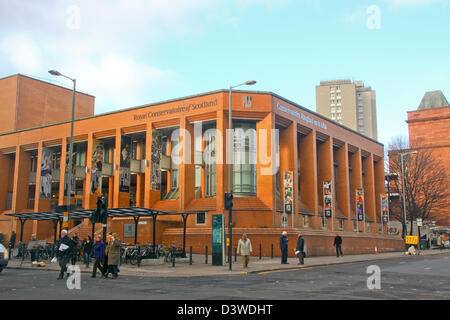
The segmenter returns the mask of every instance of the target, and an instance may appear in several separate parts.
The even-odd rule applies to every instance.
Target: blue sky
[[[259,82],[250,89],[274,92],[315,111],[315,87],[322,80],[352,78],[363,81],[377,91],[378,124],[379,140],[386,144],[395,136],[407,136],[406,111],[416,110],[425,91],[440,90],[450,100],[450,45],[449,41],[450,21],[450,0],[374,0],[370,1],[278,0],[169,0],[163,1],[145,0],[49,1],[0,0],[0,77],[18,73],[22,73],[60,84],[71,85],[63,79],[52,78],[46,71],[56,69],[78,80],[78,89],[96,96],[96,113],[100,113],[223,88],[252,79]]]

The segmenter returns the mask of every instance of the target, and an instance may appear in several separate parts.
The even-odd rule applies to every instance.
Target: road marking
[[[286,272],[302,270],[309,270],[313,268],[311,267],[298,267],[300,268],[291,269],[277,270],[262,272],[257,273],[260,274],[266,274],[275,273]]]

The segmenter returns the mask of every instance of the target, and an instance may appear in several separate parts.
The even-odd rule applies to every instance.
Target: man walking
[[[67,265],[71,256],[71,252],[73,248],[73,242],[67,234],[67,230],[63,229],[61,233],[61,238],[58,245],[57,255],[59,263],[60,268],[60,273],[58,278],[56,279],[60,280],[64,278],[64,273],[66,273],[67,271]],[[69,275],[67,272],[67,278]]]
[[[102,236],[101,235],[97,235],[96,241],[93,247],[93,258],[95,259],[93,269],[92,276],[90,277],[94,278],[96,277],[97,269],[97,268],[101,271],[103,276],[104,271],[102,271],[102,267],[101,264],[104,258],[105,246],[102,240]]]
[[[304,265],[304,260],[305,252],[304,247],[305,249],[305,242],[303,236],[300,234],[299,234],[297,242],[296,251],[296,255],[298,256],[299,260],[299,265]]]
[[[243,234],[241,239],[239,240],[237,249],[238,253],[242,256],[243,260],[243,268],[247,268],[248,266],[250,255],[252,251],[252,248],[250,240],[248,239],[246,234]]]
[[[334,245],[336,249],[337,258],[338,257],[340,256],[343,257],[342,248],[342,239],[337,233],[336,236],[334,240]]]
[[[280,238],[280,242],[281,258],[281,264],[288,264],[287,260],[288,256],[288,243],[287,232],[285,231],[284,230]]]

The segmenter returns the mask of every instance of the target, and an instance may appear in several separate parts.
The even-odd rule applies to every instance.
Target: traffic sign
[[[418,236],[406,236],[406,240],[405,238],[406,244],[417,245],[418,245]]]

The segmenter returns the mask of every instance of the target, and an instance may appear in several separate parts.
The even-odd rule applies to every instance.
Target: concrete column
[[[333,171],[334,167],[333,156],[333,146],[332,139],[330,136],[324,143],[317,142],[317,175],[318,185],[317,183],[318,199],[319,203],[322,208],[324,207],[323,194],[323,181],[331,181],[333,190],[334,192],[334,182]],[[327,230],[336,229],[336,221],[332,221],[330,218],[326,218],[327,220]],[[336,200],[333,193],[333,220],[335,216],[335,212]]]
[[[181,118],[180,127],[180,140],[179,142],[181,147],[180,152],[180,158],[181,162],[179,166],[179,185],[181,205],[181,210],[183,213],[187,206],[195,197],[195,176],[194,153],[194,126],[189,122],[185,116]]]
[[[88,169],[86,174],[86,178],[84,182],[84,193],[83,208],[86,209],[91,209],[91,192],[90,188],[91,184],[91,176],[92,164],[93,144],[93,140],[94,140],[92,131],[88,134],[87,146],[86,155],[86,166]]]
[[[378,229],[376,229],[376,214],[375,216],[376,210],[375,189],[374,170],[373,155],[371,154],[362,160],[363,164],[363,170],[365,171],[364,182],[364,190],[365,210],[366,216],[373,220],[370,232],[378,232]]]
[[[349,158],[349,162],[352,169],[351,175],[352,185],[350,192],[351,192],[351,206],[352,210],[356,215],[356,189],[359,189],[363,187],[362,178],[362,165],[361,150],[359,149],[353,153]],[[358,222],[358,230],[361,230],[361,225],[362,227],[363,222]]]
[[[297,152],[298,154],[297,145],[297,124],[293,121],[290,126],[284,130],[280,130],[280,172],[281,200],[284,205],[284,175],[286,171],[291,171],[293,175],[293,211],[294,219],[296,218],[298,195],[298,169]],[[290,227],[301,226],[298,221],[293,223],[292,215],[289,215],[288,219]]]
[[[10,165],[10,159],[9,155],[0,154],[0,176],[2,177],[3,183],[0,183],[0,210],[4,210],[6,206],[7,197],[8,191]]]
[[[151,183],[150,185],[151,179],[151,164],[152,130],[152,123],[147,123],[146,132],[146,140],[145,159],[147,160],[147,164],[145,168],[144,183],[144,194],[143,192],[144,201],[143,203],[145,208],[150,208],[150,191]]]
[[[318,190],[317,167],[317,156],[316,133],[313,129],[307,136],[303,136],[300,140],[300,193],[302,201],[316,216],[312,217],[310,222],[310,226],[315,229],[319,229],[321,226],[321,219],[317,216],[318,212]]]
[[[66,136],[62,138],[61,151],[60,170],[59,189],[58,204],[59,206],[66,205],[68,201],[65,201],[64,191],[65,179],[66,164],[67,150],[67,145],[68,145]]]
[[[257,138],[257,185],[257,197],[267,206],[272,209],[272,214],[274,218],[274,226],[279,225],[281,221],[275,221],[276,217],[276,158],[275,160],[276,152],[275,137],[272,136],[272,129],[275,129],[275,117],[273,113],[269,113],[265,118],[256,124]],[[266,130],[265,139],[261,139],[262,135],[260,130]]]
[[[142,205],[142,196],[143,178],[144,180],[143,174],[139,173],[138,173],[136,177],[136,205],[137,207],[141,207]],[[141,161],[142,159],[142,141],[139,141],[137,147],[137,160]]]
[[[227,156],[226,143],[227,135],[226,131],[228,128],[228,117],[223,110],[217,110],[217,122],[216,126],[217,130],[216,153],[216,210],[221,213],[225,212],[224,211],[224,195],[228,190],[228,167],[226,163]]]
[[[353,231],[353,226],[351,220],[350,210],[350,206],[351,200],[349,186],[349,167],[348,150],[348,146],[346,142],[342,147],[335,151],[335,159],[338,163],[337,174],[337,183],[338,189],[337,196],[338,194],[337,205],[338,207],[343,213],[347,218],[344,224],[344,231]]]
[[[385,188],[385,179],[384,162],[384,158],[381,158],[379,161],[374,163],[375,181],[375,189],[376,211],[376,216],[380,216],[380,223],[382,223],[381,204],[381,194],[382,194],[386,193]],[[383,224],[383,232],[387,232],[387,224]],[[377,229],[378,231],[378,225],[377,227],[376,231]]]
[[[29,179],[31,160],[30,154],[26,152],[18,145],[16,148],[16,153],[15,164],[13,189],[12,200],[12,212],[19,212],[27,208]]]

